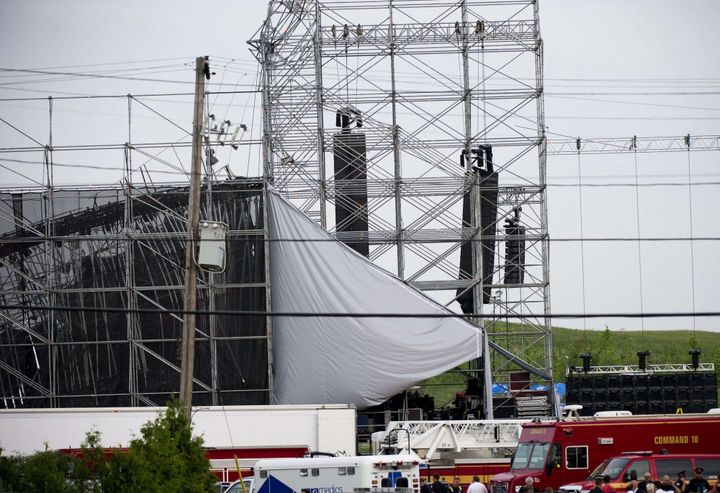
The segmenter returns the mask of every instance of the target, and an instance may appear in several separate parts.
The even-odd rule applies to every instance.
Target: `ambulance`
[[[417,455],[403,454],[399,455],[351,456],[329,457],[325,456],[290,459],[270,459],[260,460],[255,464],[254,471],[253,491],[249,493],[419,493],[420,468],[421,462]]]

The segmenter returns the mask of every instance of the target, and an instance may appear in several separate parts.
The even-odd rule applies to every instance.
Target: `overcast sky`
[[[720,134],[720,29],[716,28],[720,12],[718,0],[683,2],[664,0],[541,0],[541,30],[545,44],[546,122],[550,137],[608,137],[702,135]],[[266,15],[266,2],[257,0],[190,1],[0,0],[0,98],[101,94],[192,92],[194,57],[209,54],[216,74],[213,80],[226,90],[252,88],[257,72],[246,41],[252,37]],[[637,154],[586,156],[550,157],[548,161],[549,232],[553,238],[578,238],[581,226],[585,238],[630,238],[638,235],[638,223],[642,237],[720,237],[720,152]],[[552,242],[550,281],[553,313],[597,313],[653,312],[716,311],[720,311],[720,242],[714,241],[676,242],[644,242],[640,251],[636,242],[585,242],[582,251],[578,242]],[[127,100],[55,101],[54,145],[126,141]],[[0,121],[0,147],[32,145],[28,138],[47,143],[47,100],[41,101],[0,101],[0,117],[27,133],[27,138]],[[259,135],[257,95],[239,95],[213,102],[224,105],[224,117],[250,124],[246,139]],[[0,186],[33,184],[15,172],[42,181],[42,167],[0,161]],[[646,319],[641,327],[720,330],[720,319]],[[122,174],[89,170],[59,172],[58,183],[98,183],[116,180]],[[14,72],[5,69],[33,69],[58,72],[95,72],[155,80],[95,79]],[[556,321],[557,325],[584,327],[641,328],[639,320],[611,318],[585,321]],[[135,104],[132,138],[152,142],[154,129],[143,125],[143,118],[155,122],[148,110]],[[192,115],[188,99],[179,98],[167,115],[187,129]],[[257,174],[257,154],[233,159],[232,166],[236,174]],[[565,186],[578,183],[578,165],[583,175],[582,210],[577,186]],[[636,164],[642,188],[632,188]],[[695,186],[687,188],[689,164]],[[62,156],[67,161],[84,157]]]

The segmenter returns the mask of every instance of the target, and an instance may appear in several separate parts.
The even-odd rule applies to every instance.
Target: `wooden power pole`
[[[204,117],[205,78],[209,78],[210,73],[207,59],[199,56],[196,60],[196,73],[192,140],[192,157],[188,206],[188,223],[185,264],[185,283],[183,328],[181,362],[180,400],[186,416],[190,421],[192,417],[192,397],[194,366],[196,317],[194,313],[197,306],[197,266],[195,260],[196,255],[200,209],[201,169],[202,144]]]

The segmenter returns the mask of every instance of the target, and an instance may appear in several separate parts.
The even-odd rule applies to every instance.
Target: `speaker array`
[[[706,412],[711,408],[718,407],[716,374],[711,372],[647,373],[610,375],[606,374],[590,374],[574,372],[567,376],[567,404],[579,404],[583,406],[583,414],[590,415],[600,411],[627,410],[635,414],[654,414],[675,413],[679,408],[685,413]]]

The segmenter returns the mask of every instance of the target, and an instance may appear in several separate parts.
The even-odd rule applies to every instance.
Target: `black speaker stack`
[[[625,410],[630,411],[634,414],[663,414],[680,412],[687,413],[703,413],[718,406],[717,391],[717,379],[714,370],[706,371],[695,369],[673,371],[669,370],[655,371],[651,367],[643,371],[630,371],[623,373],[593,372],[591,366],[586,373],[582,368],[568,370],[566,404],[579,404],[583,406],[582,414],[589,415],[602,411]]]

